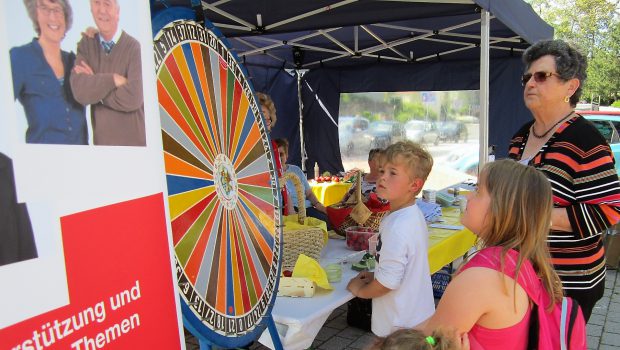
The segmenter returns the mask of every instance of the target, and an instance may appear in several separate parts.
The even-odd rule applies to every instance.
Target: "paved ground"
[[[620,350],[620,274],[615,270],[608,270],[606,278],[606,289],[603,297],[596,305],[587,326],[588,342],[588,349],[609,350]]]
[[[596,305],[587,326],[588,342],[588,349],[597,350],[620,350],[620,274],[615,270],[609,270],[606,279],[606,288],[604,296]],[[373,334],[346,325],[346,307],[342,307],[335,310],[317,336],[311,349],[324,350],[353,350],[364,349],[374,342]],[[186,332],[186,342],[187,350],[199,350],[198,341]],[[254,350],[267,350],[267,348],[256,342],[249,349]]]

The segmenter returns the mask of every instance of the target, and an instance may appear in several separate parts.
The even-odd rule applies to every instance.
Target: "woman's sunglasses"
[[[552,72],[537,71],[539,72],[529,73],[523,74],[521,80],[523,86],[525,86],[530,80],[533,76],[536,83],[544,83],[547,79],[548,78],[555,75],[556,76],[560,77],[560,75],[556,73]]]

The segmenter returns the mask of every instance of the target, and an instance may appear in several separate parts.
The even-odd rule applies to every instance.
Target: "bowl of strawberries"
[[[345,229],[346,242],[346,246],[350,249],[357,251],[368,250],[369,248],[369,239],[379,232],[371,228],[364,227],[358,226],[352,226]]]

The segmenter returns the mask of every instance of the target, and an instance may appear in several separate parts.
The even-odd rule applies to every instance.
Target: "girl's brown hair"
[[[482,242],[483,246],[502,246],[504,257],[509,249],[514,249],[520,252],[517,263],[515,281],[524,259],[531,261],[534,269],[541,278],[545,288],[552,298],[552,303],[547,308],[552,309],[554,303],[560,301],[562,296],[561,282],[550,262],[550,256],[546,241],[551,223],[551,212],[553,208],[551,187],[547,178],[540,172],[534,168],[511,160],[500,160],[487,164],[480,173],[479,183],[488,193],[491,199],[488,224],[484,229]]]

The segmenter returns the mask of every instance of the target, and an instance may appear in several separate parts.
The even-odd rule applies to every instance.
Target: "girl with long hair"
[[[546,177],[535,169],[510,160],[500,160],[486,165],[481,172],[477,190],[469,194],[462,224],[479,237],[481,250],[459,270],[447,288],[437,307],[435,314],[416,328],[422,328],[427,335],[439,327],[455,327],[459,333],[468,333],[471,349],[525,349],[527,345],[529,322],[532,309],[530,300],[522,283],[542,283],[542,289],[550,296],[551,304],[542,306],[549,310],[562,298],[562,290],[559,278],[550,263],[550,257],[546,243],[546,238],[551,222],[552,201],[550,184]],[[525,264],[531,264],[537,276],[530,278],[519,278]]]

